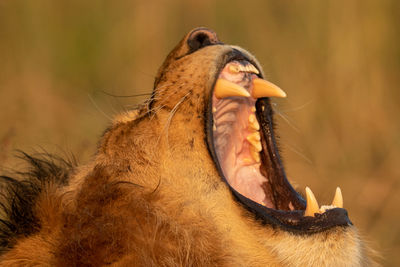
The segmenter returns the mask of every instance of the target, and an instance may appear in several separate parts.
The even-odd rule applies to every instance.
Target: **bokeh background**
[[[223,41],[241,46],[253,52],[264,66],[269,80],[281,86],[288,94],[288,99],[275,101],[282,152],[289,176],[301,188],[311,186],[320,203],[330,203],[336,187],[340,186],[344,194],[344,202],[352,220],[375,248],[382,253],[384,266],[400,266],[400,180],[400,27],[396,26],[400,15],[400,2],[396,0],[323,1],[319,0],[293,0],[289,1],[263,0],[258,1],[210,0],[138,0],[134,1],[78,0],[0,0],[0,164],[4,169],[20,166],[15,158],[16,148],[30,152],[44,150],[57,153],[72,152],[84,164],[94,153],[97,140],[115,115],[144,101],[148,96],[123,97],[151,92],[154,75],[167,54],[188,30],[197,26],[206,26],[215,30]]]

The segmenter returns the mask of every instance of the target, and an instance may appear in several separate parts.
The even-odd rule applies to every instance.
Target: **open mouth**
[[[352,225],[343,206],[343,201],[340,189],[337,188],[332,204],[327,206],[319,206],[311,190],[306,188],[306,201],[293,188],[286,177],[279,155],[273,129],[272,112],[269,97],[283,97],[287,96],[280,88],[263,79],[256,64],[247,59],[245,55],[237,51],[234,56],[228,57],[216,78],[207,113],[207,139],[210,152],[221,176],[230,188],[237,200],[264,222],[297,233],[311,233],[320,232],[336,226],[345,226]]]

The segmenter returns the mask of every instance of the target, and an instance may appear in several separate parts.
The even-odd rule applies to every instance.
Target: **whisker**
[[[171,109],[170,116],[168,118],[166,126],[167,126],[166,133],[166,137],[167,145],[169,148],[169,135],[168,135],[170,124],[172,120],[172,118],[175,114],[180,105],[185,101],[188,95],[190,95],[190,92],[187,93],[187,94],[182,97],[180,101],[177,102],[177,103],[172,110]]]
[[[109,116],[99,107],[90,94],[88,94],[88,96],[90,100],[97,110],[109,120],[112,121],[112,118]]]
[[[312,160],[306,156],[301,152],[294,147],[294,146],[287,144],[285,144],[285,146],[296,154],[298,155],[306,161],[307,163],[312,164],[313,164]]]
[[[281,112],[292,112],[300,110],[312,103],[315,100],[311,100],[307,102],[306,103],[301,105],[297,107],[291,108],[292,109],[281,110]]]
[[[181,104],[185,101],[188,95],[190,95],[190,92],[189,92],[181,98],[175,105],[174,107],[170,112],[167,122],[164,127],[156,141],[156,145],[158,145],[161,140],[162,135],[166,132],[166,137],[167,145],[169,148],[169,143],[168,138],[169,140],[168,134],[168,130],[173,117]],[[153,150],[152,157],[154,157],[155,153]],[[146,171],[149,166],[148,164],[146,167]],[[161,109],[163,106],[160,107],[160,108]],[[168,150],[169,152],[169,149]]]
[[[289,119],[287,116],[282,113],[277,109],[273,107],[274,112],[279,116],[292,128],[298,133],[300,133],[301,132],[299,128],[294,125]]]
[[[152,94],[153,93],[144,93],[128,95],[118,95],[112,94],[102,90],[97,90],[97,92],[103,93],[103,94],[117,98],[129,98],[133,97],[148,96]]]

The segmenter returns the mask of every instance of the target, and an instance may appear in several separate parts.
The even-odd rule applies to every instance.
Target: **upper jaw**
[[[236,198],[244,207],[254,213],[256,217],[266,223],[278,226],[285,230],[296,233],[309,234],[324,231],[333,227],[352,225],[347,215],[347,211],[337,206],[326,206],[319,208],[310,190],[306,192],[308,205],[306,208],[306,202],[292,187],[286,177],[279,155],[273,129],[272,110],[269,97],[274,96],[286,97],[286,95],[282,90],[269,84],[264,85],[271,88],[259,90],[254,88],[258,86],[254,81],[263,83],[262,74],[258,65],[243,53],[236,51],[227,56],[215,78],[214,88],[211,93],[206,114],[206,131],[209,150],[221,177],[226,182]],[[225,147],[221,153],[219,144],[221,137],[217,136],[215,123],[219,121],[215,116],[219,101],[229,99],[242,103],[242,109],[252,109],[251,105],[255,106],[255,113],[259,126],[260,144],[262,148],[259,152],[259,160],[256,155],[249,164],[259,168],[260,174],[268,181],[264,184],[269,186],[270,195],[265,197],[266,202],[259,201],[265,196],[258,190],[255,197],[249,197],[248,192],[253,189],[245,190],[235,185],[238,179],[233,173],[239,168],[244,168],[240,165],[235,165],[224,162],[226,158],[220,154],[231,154],[233,150]],[[224,80],[237,84],[238,88],[230,88],[221,91],[219,87],[224,87]],[[236,162],[241,159],[240,155],[235,158]],[[253,184],[263,182],[262,178]],[[233,92],[233,96],[228,95]]]

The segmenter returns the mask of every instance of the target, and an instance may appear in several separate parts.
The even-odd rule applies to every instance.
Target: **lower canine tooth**
[[[309,187],[306,187],[305,192],[306,190],[306,198],[307,204],[305,212],[304,211],[304,216],[309,216],[314,217],[315,212],[316,213],[319,213],[319,206],[317,201],[313,193]]]
[[[343,208],[343,199],[341,191],[342,190],[338,187],[337,187],[334,198],[332,202],[332,205],[337,207],[339,208]]]

